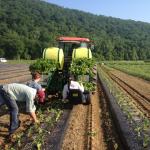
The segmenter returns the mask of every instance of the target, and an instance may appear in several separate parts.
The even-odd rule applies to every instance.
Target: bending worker
[[[42,93],[38,93],[37,90],[27,86],[27,85],[16,83],[10,83],[12,84],[8,84],[1,86],[0,87],[0,106],[4,104],[6,104],[10,113],[10,123],[9,132],[10,134],[14,133],[17,128],[19,128],[20,124],[20,122],[18,118],[18,111],[19,113],[18,107],[16,101],[25,101],[26,103],[26,111],[29,113],[33,120],[33,122],[37,123],[39,122],[36,116],[35,112],[36,108],[34,104],[34,101],[37,96],[40,100],[41,99],[43,98],[41,94]]]

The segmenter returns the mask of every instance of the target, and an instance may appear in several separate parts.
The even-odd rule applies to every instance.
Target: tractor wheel
[[[91,104],[91,97],[90,93],[89,93],[85,95],[86,99],[86,105],[87,105]]]
[[[62,99],[63,97],[62,98],[62,93],[60,92],[58,92],[58,99]]]

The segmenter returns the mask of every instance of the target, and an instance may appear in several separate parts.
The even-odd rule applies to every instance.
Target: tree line
[[[108,17],[100,15],[96,15],[89,13],[81,11],[65,8],[39,0],[0,0],[0,57],[5,57],[9,59],[36,59],[42,57],[42,53],[45,47],[57,46],[56,38],[60,36],[74,36],[85,37],[89,38],[93,41],[95,46],[93,54],[98,60],[145,60],[150,59],[150,25],[149,23],[133,21],[134,20],[123,20],[118,18]]]

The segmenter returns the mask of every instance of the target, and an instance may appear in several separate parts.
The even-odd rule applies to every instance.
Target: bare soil
[[[28,65],[20,64],[0,64],[0,71],[1,69],[0,76],[0,85],[6,84],[9,83],[25,83],[27,81],[31,80],[31,74],[29,70],[29,66]]]
[[[112,75],[113,74],[122,80],[135,89],[140,93],[146,97],[150,100],[150,82],[137,77],[132,76],[117,70],[113,69],[114,70],[111,70]]]
[[[66,132],[63,143],[62,148],[64,150],[78,149],[82,150],[89,149],[99,149],[103,150],[106,149],[103,137],[103,130],[101,127],[102,122],[100,120],[100,112],[99,101],[98,92],[95,93],[95,94],[90,97],[92,98],[91,105],[89,106],[81,104],[74,106],[71,115],[69,119],[69,124],[67,129]]]
[[[110,150],[123,149],[120,142],[115,130],[114,124],[111,118],[111,113],[110,113],[108,105],[101,89],[99,84],[95,94],[91,96],[92,100],[90,106],[86,106],[81,104],[74,107],[70,117],[69,119],[69,123],[64,139],[62,147],[63,150],[73,150],[71,149],[79,150],[77,149],[83,150],[87,149],[96,150]]]

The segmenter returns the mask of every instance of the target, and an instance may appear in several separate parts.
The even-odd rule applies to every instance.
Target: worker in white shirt
[[[69,89],[79,89],[81,92],[82,98],[82,102],[85,103],[86,102],[83,92],[84,92],[84,88],[82,84],[78,84],[80,83],[76,81],[74,81],[74,77],[73,76],[69,76],[67,83],[67,84],[64,85],[63,91],[62,96],[63,94],[63,100],[64,100],[68,99],[69,91]]]
[[[16,83],[10,83],[12,84],[8,84],[0,86],[0,106],[4,104],[6,104],[8,108],[8,110],[10,114],[10,123],[9,132],[10,134],[14,133],[17,128],[19,128],[20,124],[20,121],[18,116],[19,110],[18,106],[16,102],[17,101],[25,101],[26,103],[26,110],[30,115],[35,123],[39,123],[38,118],[37,120],[36,114],[35,112],[36,108],[34,104],[34,100],[38,97],[38,99],[42,99],[44,97],[43,92],[39,92],[35,89],[27,86],[27,85]]]

